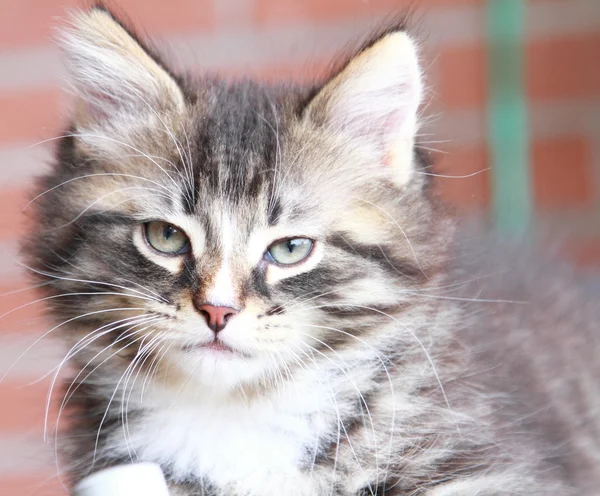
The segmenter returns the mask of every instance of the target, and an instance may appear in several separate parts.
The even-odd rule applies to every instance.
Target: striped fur
[[[36,226],[24,246],[31,268],[49,296],[49,308],[71,350],[64,360],[75,370],[62,406],[72,415],[68,436],[59,439],[72,482],[103,467],[140,460],[159,462],[175,495],[496,495],[594,494],[598,450],[593,437],[578,438],[585,428],[594,429],[593,379],[587,375],[585,397],[560,392],[572,379],[531,382],[533,407],[525,408],[510,393],[528,394],[516,386],[500,350],[515,348],[515,341],[533,342],[554,314],[503,303],[486,273],[487,258],[454,252],[453,224],[432,198],[422,170],[428,160],[415,144],[422,87],[415,46],[401,22],[374,35],[323,83],[312,88],[262,85],[252,81],[179,77],[103,7],[76,15],[62,38],[79,103],[71,129],[59,145],[54,170],[40,180],[36,206]],[[185,231],[193,247],[190,255],[165,257],[153,250],[144,239],[142,224],[159,219]],[[305,262],[284,268],[268,261],[264,253],[273,242],[293,236],[314,239],[314,250]],[[215,338],[197,308],[205,302],[241,309],[218,335],[230,353],[204,347]],[[581,426],[570,416],[560,436],[552,412],[564,401],[582,401]],[[578,301],[559,284],[546,286],[548,301]],[[565,347],[574,321],[561,309],[561,325]],[[577,323],[582,334],[596,320],[591,313]],[[475,267],[462,267],[454,261],[480,261]],[[491,296],[479,299],[481,280]]]

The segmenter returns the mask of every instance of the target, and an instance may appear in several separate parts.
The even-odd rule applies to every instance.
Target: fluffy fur
[[[61,37],[78,103],[71,130],[60,142],[54,171],[41,179],[36,200],[36,227],[24,247],[31,268],[47,292],[51,312],[71,348],[64,361],[75,368],[61,407],[71,412],[68,437],[61,444],[72,483],[103,467],[142,460],[161,463],[174,495],[427,495],[431,496],[595,494],[599,473],[597,365],[598,337],[591,332],[599,312],[562,277],[539,283],[525,277],[535,269],[511,271],[515,258],[497,260],[485,242],[456,244],[452,223],[431,198],[423,168],[426,158],[415,143],[422,83],[415,44],[401,22],[375,34],[322,84],[309,88],[178,76],[104,8],[77,14]],[[147,245],[141,225],[159,219],[183,229],[192,244],[191,254],[163,256]],[[264,254],[275,241],[301,236],[314,240],[314,250],[304,262],[286,267],[271,263]],[[208,302],[241,310],[217,336],[227,351],[206,347],[215,337],[198,308]]]

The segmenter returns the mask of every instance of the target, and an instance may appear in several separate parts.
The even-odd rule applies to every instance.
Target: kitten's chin
[[[236,351],[224,344],[219,342],[206,345],[189,347],[170,354],[169,361],[169,368],[173,368],[179,373],[170,375],[172,379],[177,374],[176,382],[182,383],[178,387],[195,386],[200,386],[204,389],[210,389],[220,393],[225,393],[243,385],[255,384],[264,379],[269,369],[268,364],[259,358],[245,355]]]

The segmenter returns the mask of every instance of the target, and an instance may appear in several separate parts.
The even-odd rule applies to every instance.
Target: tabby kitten
[[[160,463],[174,495],[492,495],[598,494],[600,463],[597,378],[598,308],[569,283],[569,270],[550,278],[541,262],[532,263],[522,250],[509,258],[497,244],[470,236],[465,251],[454,241],[453,224],[431,198],[424,155],[416,144],[423,85],[415,43],[401,22],[377,33],[317,87],[270,86],[247,80],[181,77],[105,8],[76,14],[61,37],[78,102],[70,130],[60,139],[54,170],[40,180],[35,228],[24,247],[28,262],[47,292],[50,310],[71,348],[64,361],[75,367],[61,406],[72,414],[68,433],[59,439],[72,483],[104,467],[141,461]]]

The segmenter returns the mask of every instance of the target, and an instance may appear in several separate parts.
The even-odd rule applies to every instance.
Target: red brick
[[[490,180],[489,171],[487,171],[488,161],[487,151],[484,144],[470,148],[464,147],[446,147],[447,153],[438,155],[436,164],[433,170],[436,174],[454,177],[434,177],[434,191],[445,201],[460,210],[481,209],[488,207],[490,202]]]
[[[0,411],[0,437],[3,433],[14,435],[19,432],[28,433],[38,433],[42,443],[47,394],[52,380],[46,380],[31,385],[19,383],[14,380],[0,383],[0,397],[4,406]],[[51,409],[49,417],[49,430],[54,429],[56,416],[58,396],[61,394],[62,384],[58,383],[55,387],[54,395],[56,399],[51,404]]]
[[[526,63],[527,93],[532,100],[540,100],[566,98],[584,98],[600,96],[600,64],[595,63],[600,52],[600,34],[595,35],[579,35],[547,40],[532,40],[527,44],[526,53]]]
[[[272,65],[252,70],[251,74],[266,82],[283,82],[292,80],[296,82],[309,83],[317,81],[322,81],[328,75],[329,65],[329,61],[318,62],[314,62],[303,64],[288,64]]]
[[[85,7],[86,3],[79,0],[4,0],[0,20],[0,48],[30,45],[49,44],[53,34],[53,28],[62,22],[56,18],[64,18],[69,9]],[[134,25],[153,35],[160,35],[173,32],[192,31],[211,29],[215,21],[213,2],[209,0],[171,0],[167,2],[140,0],[120,0],[114,4],[116,12],[123,12],[134,21]]]
[[[536,206],[542,209],[546,208],[579,207],[590,205],[596,192],[593,190],[590,166],[590,152],[588,143],[581,138],[574,137],[535,142],[532,147],[532,170]]]
[[[35,91],[4,93],[0,94],[0,143],[13,142],[36,142],[56,136],[64,122],[64,117],[61,110],[67,100],[58,88],[49,88]]]
[[[55,472],[51,472],[53,467],[48,467],[47,473],[38,473],[26,475],[16,475],[0,477],[0,494],[8,496],[67,496],[68,492],[61,484]]]
[[[27,216],[23,210],[31,195],[26,189],[0,189],[0,242],[13,242],[20,238],[27,230]]]
[[[447,108],[461,108],[479,106],[483,106],[487,97],[487,86],[486,53],[484,48],[479,46],[448,48],[441,53],[437,63],[435,72],[437,76],[433,89],[436,94],[436,100],[440,100]]]
[[[0,20],[0,48],[37,44],[45,44],[50,42],[52,34],[52,27],[56,21],[56,17],[63,16],[68,8],[75,8],[82,4],[77,0],[63,0],[59,1],[51,0],[4,0]]]
[[[414,8],[416,4],[414,0],[326,0],[256,0],[254,19],[259,25],[270,24],[295,23],[299,21],[323,21],[353,18],[367,18],[382,14],[393,14],[407,8]],[[427,12],[431,7],[440,6],[448,7],[470,5],[482,5],[484,0],[423,0],[417,4],[420,11]]]
[[[27,333],[39,332],[40,329],[50,328],[47,322],[43,317],[43,309],[41,303],[30,303],[42,297],[33,287],[33,283],[22,278],[9,281],[3,281],[0,285],[0,334],[12,333],[21,335]]]
[[[160,35],[168,33],[176,33],[204,31],[214,28],[215,22],[214,2],[210,0],[179,0],[159,1],[137,0],[119,0],[116,4],[133,22],[133,26],[138,26],[151,36]]]
[[[594,239],[592,240],[575,240],[566,244],[563,250],[566,256],[573,259],[582,267],[600,267],[600,239]]]

